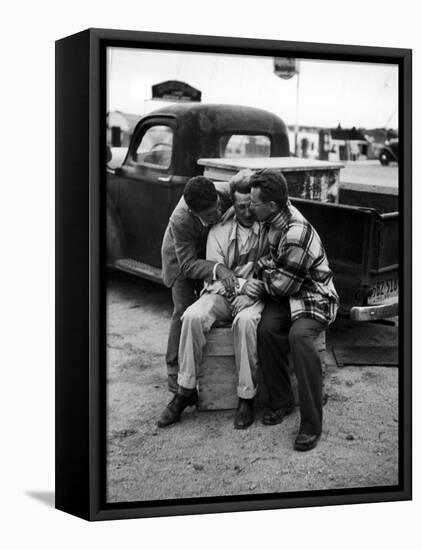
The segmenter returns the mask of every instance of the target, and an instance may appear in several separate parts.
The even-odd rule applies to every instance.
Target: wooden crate
[[[232,409],[237,407],[237,376],[234,358],[233,333],[231,327],[226,328],[214,328],[209,332],[204,352],[204,358],[200,369],[200,373],[198,379],[198,389],[199,397],[198,410],[217,410]]]
[[[211,410],[224,410],[235,409],[238,403],[237,390],[237,375],[234,357],[233,334],[231,327],[225,328],[213,328],[208,335],[204,353],[204,358],[200,370],[200,374],[198,378],[198,390],[199,396],[198,409],[202,411]],[[258,407],[267,405],[267,392],[258,368],[257,382],[258,390],[255,402]],[[324,330],[316,340],[316,345],[321,357],[323,375],[325,372],[326,334]],[[293,390],[297,404],[297,383],[292,364],[290,368]]]
[[[291,157],[268,157],[262,158],[256,157],[254,158],[216,159],[199,159],[198,164],[204,166],[204,175],[212,180],[223,181],[229,181],[239,170],[247,168],[253,171],[265,168],[281,171],[286,179],[289,197],[294,197],[324,202],[338,202],[338,187],[340,179],[340,170],[343,166],[343,163]]]

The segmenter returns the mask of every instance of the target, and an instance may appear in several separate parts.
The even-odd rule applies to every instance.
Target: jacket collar
[[[291,205],[290,201],[288,201],[286,207],[281,211],[275,214],[270,218],[264,222],[264,226],[271,227],[280,230],[282,230],[286,228],[292,216]]]

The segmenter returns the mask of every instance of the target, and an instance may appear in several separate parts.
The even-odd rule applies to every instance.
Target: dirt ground
[[[387,166],[382,166],[378,160],[370,160],[368,161],[354,161],[344,162],[344,168],[341,169],[340,174],[340,182],[345,183],[378,185],[384,187],[389,187],[398,191],[398,167],[397,163],[392,163]]]
[[[193,408],[186,410],[180,423],[164,429],[156,428],[157,418],[171,397],[166,388],[165,349],[171,310],[171,298],[169,290],[153,283],[121,274],[113,274],[108,281],[108,304],[107,457],[107,498],[110,502],[257,494],[311,490],[390,486],[398,483],[398,367],[384,366],[356,366],[339,368],[331,351],[333,346],[341,344],[378,346],[397,344],[397,326],[355,323],[344,319],[336,321],[328,335],[325,389],[328,399],[324,409],[324,431],[319,445],[308,453],[298,453],[293,450],[293,443],[299,424],[298,408],[278,426],[263,426],[260,420],[263,411],[258,410],[255,422],[248,430],[234,430],[233,425],[234,411],[200,412]]]

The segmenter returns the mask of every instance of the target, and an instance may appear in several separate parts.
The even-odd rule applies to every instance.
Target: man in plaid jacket
[[[287,184],[282,174],[273,170],[260,170],[251,177],[251,205],[263,227],[268,243],[268,253],[258,261],[257,272],[265,287],[264,297],[266,303],[258,329],[258,351],[259,363],[270,398],[270,409],[264,413],[263,423],[269,425],[278,424],[293,410],[294,400],[289,376],[287,355],[290,350],[298,382],[299,403],[301,419],[300,429],[295,441],[295,450],[308,451],[317,445],[322,429],[322,372],[320,358],[313,341],[335,318],[338,307],[338,296],[333,283],[333,278],[320,237],[312,226],[288,200]]]

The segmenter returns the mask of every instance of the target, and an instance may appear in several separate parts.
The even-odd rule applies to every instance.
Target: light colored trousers
[[[229,301],[221,295],[211,293],[202,295],[199,299],[186,309],[182,317],[182,327],[179,348],[179,364],[178,385],[190,389],[196,388],[198,370],[203,360],[203,352],[206,342],[206,336],[215,321],[233,321],[232,327],[234,340],[235,362],[238,374],[238,397],[245,399],[252,399],[256,393],[255,379],[257,367],[257,329],[264,306],[263,302],[258,302],[240,311],[233,320],[232,312]]]

